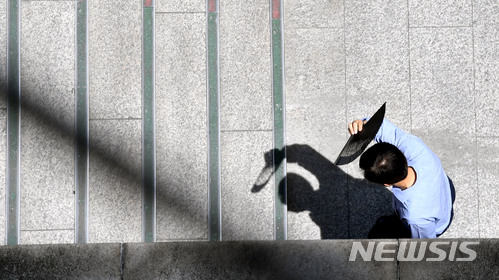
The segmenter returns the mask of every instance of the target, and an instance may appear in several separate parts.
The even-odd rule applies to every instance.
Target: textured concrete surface
[[[497,184],[493,183],[499,181],[499,138],[483,138],[481,137],[477,139],[478,155],[480,159],[478,163],[478,180],[479,206],[479,215],[478,219],[480,228],[480,238],[497,238],[499,235],[499,229],[496,222],[499,221],[499,212],[496,210],[499,209],[499,203],[497,199],[499,195]]]
[[[222,229],[222,240],[268,240],[273,239],[273,228],[274,220],[273,216],[274,186],[272,179],[259,193],[252,193],[252,189],[260,173],[265,166],[265,160],[264,153],[272,149],[272,132],[264,131],[260,132],[224,132],[221,136],[221,144],[222,148],[221,155],[221,173]]]
[[[422,244],[426,240],[418,241],[412,254],[410,254],[410,244],[407,244],[405,256],[417,256],[416,259],[422,258],[424,261],[399,261],[399,279],[495,279],[499,273],[499,252],[498,239],[445,239],[426,243],[426,250],[421,251]],[[413,240],[399,240],[399,250],[402,250],[401,244],[404,242],[416,242]],[[432,245],[437,249],[431,249]],[[430,258],[434,258],[434,260],[427,260]]]
[[[368,1],[294,1],[283,1],[286,131],[288,151],[288,234],[290,239],[364,238],[377,217],[390,213],[390,193],[384,188],[363,182],[357,162],[339,168],[331,166],[348,136],[346,126],[348,122],[372,114],[383,102],[387,102],[387,117],[401,128],[422,138],[439,156],[456,189],[455,219],[443,238],[497,237],[497,157],[499,86],[498,20],[499,6],[495,0],[424,1],[420,0]],[[142,0],[124,3],[89,1],[89,60],[91,136],[89,234],[90,242],[135,242],[141,240],[141,118]],[[24,181],[21,238],[26,243],[69,242],[73,226],[74,206],[73,184],[74,68],[75,50],[74,1],[21,1],[22,7],[23,142],[22,177]],[[206,1],[154,1],[156,6],[156,74],[158,166],[158,240],[187,239],[206,240],[207,183],[206,164]],[[225,1],[220,2],[220,70],[223,239],[272,239],[274,190],[273,180],[259,192],[250,192],[265,164],[265,154],[272,150],[271,1]],[[0,80],[5,74],[6,40],[0,40]],[[0,30],[6,30],[5,0],[0,5]],[[0,115],[5,113],[5,98],[0,98]],[[0,161],[0,166],[5,172],[5,161]]]
[[[272,90],[270,44],[270,10],[268,1],[262,0],[241,1],[220,1],[220,8],[220,63],[220,80],[221,86],[220,125],[221,131],[232,130],[267,130],[272,129]]]
[[[299,10],[308,11],[316,9],[312,4],[295,3],[285,3],[285,29],[287,127],[288,145],[298,142],[295,135],[308,141],[298,143],[309,144],[320,154],[327,158],[335,158],[345,140],[338,136],[332,139],[324,137],[318,146],[315,142],[315,138],[331,127],[339,131],[345,131],[348,122],[373,113],[383,102],[387,101],[387,117],[399,127],[420,137],[440,156],[445,169],[456,187],[455,217],[452,225],[443,237],[482,237],[483,233],[490,237],[497,231],[497,225],[482,224],[479,212],[496,213],[497,206],[489,201],[479,172],[494,173],[497,168],[496,156],[491,154],[486,160],[481,154],[489,153],[497,136],[497,72],[497,23],[498,5],[492,1],[473,1],[475,13],[471,11],[470,1],[393,1],[389,3],[382,1],[348,1],[344,3],[344,26],[339,25],[335,28],[316,28],[304,17],[298,25],[293,13]],[[344,234],[351,238],[364,238],[369,229],[365,227],[376,220],[377,216],[391,212],[389,194],[382,188],[366,185],[359,170],[358,161],[340,168],[348,174],[349,228]],[[321,76],[306,67],[318,65],[314,59],[299,59],[300,48],[311,54],[338,33],[344,31],[344,51],[338,50],[339,43],[327,45],[329,49],[345,61],[344,66],[338,62],[334,71],[328,70],[324,76],[332,78],[339,72],[338,68],[344,67],[345,94],[331,86],[321,87]],[[327,100],[335,100],[345,117],[332,115],[328,123],[319,118],[323,108],[320,104],[310,104],[302,119],[296,119],[298,103],[302,106],[307,105],[306,93],[301,101],[294,93],[315,83],[319,84],[306,92],[316,91],[317,95],[329,93]],[[331,2],[327,9],[317,10],[314,20],[333,13],[335,3]],[[314,73],[312,83],[296,72],[302,67],[309,74]],[[316,236],[318,225],[314,225],[308,233],[304,230],[303,237]],[[309,175],[311,179],[307,178],[303,184],[315,185],[316,179]],[[302,216],[304,225],[313,223],[312,219],[307,219],[305,210]],[[493,176],[486,182],[492,187],[499,183]],[[313,127],[314,121],[322,122],[322,128]],[[318,32],[324,34],[323,39],[311,35]],[[341,147],[332,152],[326,147]],[[332,207],[324,204],[325,209],[333,212]],[[325,60],[332,64],[336,61],[330,58]],[[319,64],[317,68],[321,70],[326,67]],[[486,135],[490,140],[478,138]],[[322,55],[327,56],[327,52],[323,50]],[[365,197],[375,198],[366,201]]]
[[[288,239],[346,238],[348,234],[348,206],[346,198],[346,177],[333,163],[337,153],[342,147],[343,143],[339,141],[332,142],[327,139],[346,139],[343,125],[339,123],[330,123],[332,119],[340,119],[345,117],[344,98],[344,59],[343,30],[315,28],[305,29],[301,27],[285,29],[286,79],[286,132],[288,167]],[[289,8],[287,16],[297,12]],[[315,179],[318,184],[313,184]]]
[[[291,1],[284,1],[283,6],[285,23],[288,28],[321,28],[344,27],[344,22],[343,18],[344,12],[344,1],[340,0],[324,0],[314,1],[313,6],[309,1],[303,0],[295,0]]]
[[[474,40],[474,57],[475,67],[474,78],[476,111],[476,133],[480,136],[493,136],[497,137],[499,134],[499,121],[498,117],[499,99],[498,89],[499,79],[499,49],[498,45],[499,31],[499,21],[498,17],[499,11],[499,6],[497,1],[489,0],[484,1],[474,1],[474,20],[473,24]]]
[[[21,231],[20,238],[22,244],[67,244],[74,243],[75,237],[75,233],[74,228],[64,230],[33,230],[27,231],[25,230]]]
[[[7,115],[6,105],[7,75],[7,32],[2,32],[0,35],[0,158],[5,159],[7,156],[5,146],[6,148],[7,134],[7,125],[6,121]],[[2,160],[0,163],[0,205],[6,205],[6,171],[6,161]],[[0,30],[7,30],[7,15],[6,11],[7,7],[7,1],[2,1],[0,4]],[[6,211],[0,211],[0,228],[6,228]],[[4,246],[6,238],[6,234],[4,230],[0,230],[0,244]]]
[[[468,28],[452,28],[448,29],[428,28],[412,29],[410,34],[411,44],[410,52],[411,74],[411,89],[412,129],[420,131],[427,131],[434,130],[451,132],[460,135],[471,135],[475,132],[474,110],[469,110],[469,104],[473,103],[474,98],[473,89],[473,61],[472,30]]]
[[[120,279],[121,273],[121,261],[120,244],[93,244],[89,245],[38,245],[6,246],[0,247],[0,278],[5,279]]]
[[[346,140],[344,125],[339,122],[332,123],[332,120],[345,118],[345,78],[343,29],[321,29],[317,28],[307,29],[298,28],[294,29],[288,28],[285,33],[285,43],[286,115],[286,142],[290,145],[297,143],[309,145],[321,151],[321,153],[331,161],[335,160],[336,152],[341,149],[343,144],[340,139]],[[327,139],[337,139],[338,141],[327,141]]]
[[[206,17],[204,13],[188,14],[169,13],[156,15],[156,109],[157,181],[158,198],[157,203],[157,240],[180,239],[207,239],[207,157],[208,149],[207,144],[206,59]]]
[[[346,119],[331,121],[342,123],[345,127],[346,123],[372,114],[385,102],[389,102],[386,117],[404,129],[410,128],[408,118],[410,107],[410,96],[407,23],[406,1],[398,0],[389,3],[385,1],[349,1],[345,3],[345,68],[346,98],[343,104],[346,109]]]
[[[6,147],[7,137],[6,117],[7,113],[5,109],[0,109],[0,147]],[[0,172],[0,205],[6,205],[6,197],[7,199],[6,190],[6,172]],[[7,221],[6,216],[6,211],[0,211],[0,228],[7,228],[6,221]],[[0,230],[0,244],[4,246],[6,239],[6,230]],[[0,158],[5,158],[7,157],[6,153],[6,149],[1,148],[0,151]],[[0,170],[6,170],[6,161],[0,161]]]
[[[141,135],[141,120],[94,120],[89,123],[90,139],[89,180],[89,219],[88,224],[89,242],[93,243],[112,242],[137,242],[141,241]]]
[[[336,241],[266,242],[224,242],[220,243],[206,242],[167,243],[147,244],[124,244],[124,279],[136,279],[147,275],[152,279],[264,279],[396,279],[397,273],[397,265],[395,261],[389,262],[366,262],[360,259],[354,262],[348,261],[352,245],[352,241]],[[396,246],[386,246],[386,248],[395,250]]]
[[[141,118],[141,73],[142,5],[143,1],[134,0],[125,2],[93,1],[88,1],[88,33],[89,84],[89,107],[91,119],[128,118]]]
[[[5,279],[33,278],[96,279],[280,279],[495,279],[499,271],[499,239],[477,239],[399,240],[374,240],[269,241],[206,242],[127,243],[119,244],[0,246],[0,278]],[[359,250],[352,250],[355,244]]]
[[[21,175],[20,179],[21,191],[21,230],[69,230],[74,228],[74,150],[73,143],[74,127],[74,79],[75,71],[74,61],[75,57],[74,8],[73,3],[48,1],[23,1],[21,13],[21,91],[23,106],[21,117]],[[51,243],[50,236],[45,236],[49,239],[39,239],[40,243]]]
[[[436,26],[471,26],[473,9],[472,1],[466,0],[449,1],[443,0],[428,1],[422,0],[409,0],[409,23],[411,27]]]
[[[135,0],[124,3],[110,2],[88,2],[88,10],[89,108],[91,121],[89,125],[90,141],[89,186],[89,220],[88,224],[89,242],[137,242],[141,240],[141,124],[142,108],[141,103],[142,13],[142,1]]]
[[[284,4],[284,24],[285,85],[287,161],[288,239],[344,238],[348,236],[348,212],[346,176],[333,165],[335,154],[342,146],[341,141],[330,142],[326,139],[346,139],[343,125],[339,123],[330,123],[332,119],[344,118],[345,81],[344,36],[343,28],[343,3],[339,1],[320,1],[313,6],[304,1],[291,1]]]
[[[6,88],[7,74],[7,19],[7,1],[2,1],[0,4],[0,30],[6,30],[0,34],[0,93],[2,97],[0,100],[0,108],[2,109],[6,108],[6,101],[3,97],[5,93]]]
[[[155,8],[155,12],[160,13],[166,12],[164,13],[177,12],[206,12],[206,0],[178,0],[174,1],[166,0],[154,0]]]

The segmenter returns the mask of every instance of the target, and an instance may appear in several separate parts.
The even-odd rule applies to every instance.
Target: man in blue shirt
[[[369,181],[381,184],[387,187],[392,186],[393,200],[393,206],[398,217],[405,227],[410,230],[411,238],[435,238],[442,234],[450,225],[452,218],[453,191],[451,191],[452,184],[442,167],[440,160],[420,138],[403,131],[389,121],[385,119],[375,137],[376,144],[364,152],[359,161],[360,168],[364,171],[364,177]],[[355,134],[362,129],[366,119],[355,121],[349,124],[349,130],[351,134]]]

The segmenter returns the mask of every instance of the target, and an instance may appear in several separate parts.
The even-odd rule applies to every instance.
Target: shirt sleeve
[[[428,150],[425,144],[417,137],[404,131],[398,127],[390,121],[385,118],[382,123],[374,139],[374,141],[378,143],[382,142],[391,144],[397,147],[403,152],[409,162],[410,161],[423,154]],[[369,118],[365,118],[362,120],[369,120]]]
[[[436,238],[436,228],[435,223],[429,222],[431,223],[421,224],[409,224],[410,229],[412,238],[425,239],[431,239]]]
[[[382,123],[374,139],[374,141],[378,143],[380,142],[389,143],[398,147],[400,147],[405,139],[409,134],[399,128],[390,121],[385,118]],[[369,120],[369,118],[364,118],[363,121]]]

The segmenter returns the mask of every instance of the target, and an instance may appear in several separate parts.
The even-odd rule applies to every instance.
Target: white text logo
[[[398,252],[396,252],[396,248],[399,242],[383,241],[376,242],[372,241],[368,242],[366,249],[360,241],[354,241],[349,258],[349,261],[356,261],[358,254],[365,261],[371,261],[373,257],[375,261],[394,261],[395,259],[398,261],[443,261],[447,259],[450,261],[473,261],[476,257],[476,252],[468,247],[471,245],[478,245],[480,242],[434,241],[430,242],[422,241],[400,241]],[[461,257],[456,258],[456,251],[462,252]],[[426,250],[429,250],[433,254],[430,256],[426,256]]]

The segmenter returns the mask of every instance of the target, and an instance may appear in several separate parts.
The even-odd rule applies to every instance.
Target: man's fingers
[[[349,130],[350,134],[356,134],[358,130],[358,125],[355,121],[349,124]]]
[[[362,120],[357,120],[350,123],[349,122],[348,129],[351,135],[352,134],[356,134],[360,131],[362,131],[364,123]]]

